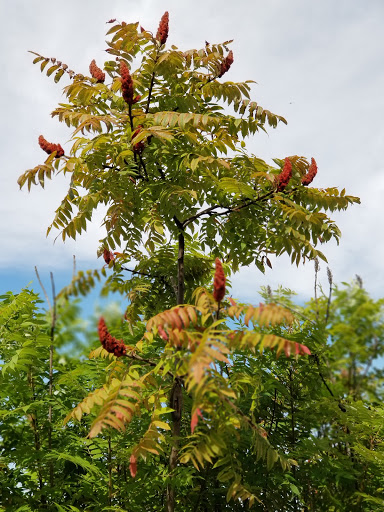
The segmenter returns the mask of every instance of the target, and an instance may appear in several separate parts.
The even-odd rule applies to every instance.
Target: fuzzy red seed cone
[[[133,97],[134,93],[133,82],[129,69],[126,63],[122,59],[120,62],[120,72],[122,87],[122,95],[125,101],[130,105],[132,105],[134,101]]]
[[[169,14],[167,10],[163,15],[160,21],[159,27],[156,36],[156,38],[160,43],[162,45],[166,43],[168,37],[169,27]]]
[[[292,164],[289,158],[285,158],[285,163],[282,171],[277,177],[276,181],[277,187],[277,191],[280,192],[284,190],[288,184],[292,176]]]
[[[64,150],[61,146],[60,144],[55,144],[55,148],[56,154],[55,158],[59,158],[63,156],[64,154]]]
[[[56,144],[48,142],[41,134],[38,139],[39,146],[48,154],[50,154],[56,151],[56,153],[55,158],[59,158],[63,156],[64,155],[64,151],[60,144]]]
[[[89,67],[90,72],[92,77],[96,79],[98,83],[103,83],[105,80],[105,73],[96,65],[96,61],[93,59]]]
[[[113,253],[106,248],[105,248],[103,252],[103,257],[106,264],[108,264],[113,260],[115,259]]]
[[[108,332],[107,327],[105,323],[105,321],[103,317],[100,317],[98,324],[98,333],[100,341],[103,347],[105,348],[106,341],[108,336]]]
[[[126,355],[126,347],[123,341],[119,340],[109,334],[104,318],[100,317],[98,324],[98,332],[100,341],[103,347],[107,352],[112,353],[117,357],[120,357]]]
[[[315,177],[317,173],[317,166],[316,162],[314,158],[311,158],[311,163],[308,170],[307,174],[302,178],[301,182],[304,186],[308,186],[312,182]]]
[[[225,286],[226,280],[224,272],[221,261],[216,257],[215,264],[216,268],[215,272],[214,281],[213,287],[214,287],[213,295],[214,299],[218,302],[222,301],[225,295]]]
[[[228,54],[226,58],[222,61],[220,68],[220,71],[218,75],[218,78],[222,77],[230,68],[234,60],[232,49]]]

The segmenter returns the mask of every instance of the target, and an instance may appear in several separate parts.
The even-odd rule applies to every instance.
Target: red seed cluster
[[[133,81],[128,67],[126,63],[122,60],[120,62],[120,74],[121,78],[120,78],[122,85],[122,95],[125,101],[130,105],[131,105],[140,101],[141,97],[139,94],[134,97],[134,92]]]
[[[285,163],[282,172],[276,177],[277,191],[280,192],[284,190],[288,184],[292,176],[292,164],[289,158],[285,158]]]
[[[107,265],[113,260],[115,259],[114,254],[106,248],[105,248],[103,252],[103,256],[104,260]]]
[[[103,83],[105,80],[105,73],[96,65],[96,61],[93,59],[89,67],[90,72],[92,77],[96,79],[98,83]]]
[[[120,62],[120,72],[122,87],[122,95],[125,101],[131,106],[134,102],[133,94],[134,94],[133,82],[128,66],[122,59]]]
[[[159,27],[156,36],[156,38],[160,43],[162,46],[167,41],[169,29],[169,14],[167,10],[163,15],[160,21]]]
[[[216,257],[215,264],[216,268],[215,273],[213,287],[214,285],[213,297],[217,302],[221,302],[225,295],[225,288],[226,280],[224,272],[221,261]]]
[[[38,139],[39,145],[47,154],[50,154],[56,151],[56,153],[55,158],[59,158],[63,156],[64,155],[64,151],[60,144],[49,143],[41,134]]]
[[[218,78],[222,77],[230,68],[234,60],[232,49],[228,54],[226,58],[222,61],[220,68],[220,71],[218,75]]]
[[[109,334],[104,318],[100,317],[98,325],[98,329],[99,337],[101,343],[103,347],[107,352],[112,353],[117,357],[126,355],[126,348],[124,342],[121,340],[119,340]]]
[[[308,186],[313,180],[315,177],[317,173],[317,166],[316,162],[314,158],[311,158],[311,163],[308,170],[307,174],[302,178],[301,182],[304,186]]]

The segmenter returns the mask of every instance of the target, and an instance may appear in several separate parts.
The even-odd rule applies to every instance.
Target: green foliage
[[[218,322],[216,318],[217,305],[208,291],[201,289],[195,294],[196,305],[174,307],[155,316],[145,324],[139,322],[131,334],[127,324],[110,320],[112,335],[123,337],[128,349],[126,357],[118,359],[101,347],[93,349],[87,362],[54,352],[54,394],[50,398],[48,387],[50,318],[37,312],[38,296],[29,290],[3,296],[0,306],[1,330],[1,401],[0,454],[3,471],[0,479],[4,510],[30,509],[83,510],[85,502],[89,510],[163,510],[169,478],[177,490],[177,510],[200,510],[199,504],[233,511],[243,499],[255,510],[335,510],[339,511],[380,510],[383,484],[383,371],[376,360],[383,355],[383,300],[373,300],[356,282],[332,289],[333,301],[323,295],[301,307],[293,303],[289,291],[266,292],[264,304],[257,307],[223,302]],[[172,426],[173,409],[165,406],[175,378],[181,380],[184,405],[181,427],[179,465],[170,477],[167,460],[173,442],[168,433]],[[61,333],[74,313],[61,305],[56,333],[57,343],[69,337]],[[14,359],[32,337],[36,349],[26,364],[25,358]],[[53,405],[51,448],[48,443],[48,404]],[[132,454],[137,461],[137,476],[131,478]],[[54,467],[54,487],[49,486],[49,465]],[[306,343],[312,353],[299,356],[301,346]],[[90,335],[91,344],[96,347],[95,333]],[[280,349],[280,358],[273,352]]]

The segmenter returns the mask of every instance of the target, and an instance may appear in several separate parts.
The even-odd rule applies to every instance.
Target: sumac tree
[[[69,187],[48,230],[59,230],[63,239],[76,237],[86,229],[96,208],[104,208],[104,234],[98,251],[111,271],[104,284],[104,291],[121,291],[128,299],[121,339],[102,318],[99,322],[100,345],[90,357],[107,359],[104,385],[89,387],[89,393],[64,418],[68,428],[86,424],[90,440],[98,436],[119,447],[116,462],[109,458],[109,507],[128,507],[123,494],[113,490],[113,468],[129,468],[138,488],[145,486],[145,473],[161,484],[152,492],[158,499],[156,505],[141,502],[135,510],[180,510],[200,510],[202,498],[211,510],[224,510],[231,499],[230,510],[241,510],[245,500],[260,510],[268,510],[269,488],[267,480],[253,477],[257,471],[276,471],[280,476],[296,465],[297,442],[294,387],[300,386],[297,375],[307,371],[312,344],[301,334],[301,323],[290,310],[271,301],[256,307],[225,299],[225,275],[254,263],[262,272],[271,254],[289,253],[293,263],[325,257],[317,246],[341,235],[327,212],[344,209],[360,200],[335,188],[319,189],[312,187],[317,171],[316,160],[294,155],[274,159],[274,166],[247,152],[246,139],[285,120],[251,100],[251,81],[236,83],[227,80],[236,57],[229,48],[231,41],[182,52],[169,42],[169,15],[165,13],[155,34],[134,23],[116,22],[108,32],[108,61],[102,66],[92,60],[88,75],[75,72],[57,60],[36,54],[34,60],[56,83],[66,74],[71,81],[64,89],[66,99],[51,114],[72,129],[71,145],[64,154],[60,145],[38,138],[42,149],[49,154],[45,162],[25,172],[19,179],[20,186],[42,185],[60,171],[71,176]],[[275,386],[291,394],[291,409],[280,422],[292,421],[287,440],[277,436],[272,444],[270,437],[276,420],[274,411],[267,424],[258,410],[266,380],[280,371],[289,375]],[[79,273],[61,295],[65,297],[87,292],[106,269]],[[299,510],[299,497],[289,499],[289,510]],[[213,290],[211,286],[213,260],[217,259]],[[265,348],[276,349],[262,357]],[[146,473],[150,459],[155,461]],[[249,469],[256,459],[256,470]]]

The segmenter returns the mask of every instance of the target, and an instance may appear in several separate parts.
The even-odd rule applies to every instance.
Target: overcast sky
[[[384,0],[222,0],[214,2],[209,0],[102,0],[1,0],[0,7],[2,24],[0,61],[1,150],[2,158],[0,216],[0,293],[8,289],[17,290],[33,278],[33,269],[36,264],[44,277],[52,270],[60,284],[66,284],[72,273],[72,255],[76,254],[79,268],[99,268],[103,263],[95,258],[98,240],[102,235],[99,219],[95,219],[87,234],[75,241],[53,243],[55,234],[45,237],[46,229],[68,185],[62,177],[48,184],[44,191],[36,187],[30,192],[18,190],[17,179],[22,172],[44,161],[44,156],[36,141],[40,134],[68,149],[69,130],[50,117],[50,113],[62,99],[61,90],[66,83],[64,79],[57,85],[32,64],[30,49],[48,57],[56,57],[77,72],[87,74],[90,61],[94,58],[100,63],[108,59],[105,42],[106,21],[113,17],[128,22],[138,21],[148,30],[156,31],[161,15],[168,9],[170,16],[170,32],[168,43],[183,49],[204,47],[205,39],[212,43],[233,39],[234,63],[226,78],[233,81],[255,80],[252,96],[260,105],[286,118],[289,124],[256,136],[248,144],[249,150],[266,160],[295,154],[316,158],[319,171],[313,186],[346,188],[348,194],[360,196],[362,204],[331,216],[337,221],[342,233],[341,243],[323,246],[336,282],[348,281],[358,273],[373,296],[384,296],[384,240],[382,234],[384,175],[383,151],[384,141]],[[313,262],[297,268],[291,266],[288,258],[278,258],[264,276],[255,269],[243,269],[233,280],[233,295],[258,303],[257,291],[261,285],[284,285],[297,291],[302,298],[309,298],[313,292]],[[326,283],[326,264],[321,264],[322,280]]]

